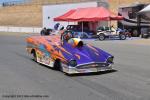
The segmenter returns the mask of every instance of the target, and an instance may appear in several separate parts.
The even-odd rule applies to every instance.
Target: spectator
[[[60,24],[61,23],[57,23],[54,25],[54,29],[57,30],[58,30],[58,28]]]
[[[70,31],[64,31],[61,35],[61,41],[63,45],[64,42],[68,42],[69,39],[73,38],[72,32]]]
[[[59,30],[64,30],[64,26],[62,25],[60,25]]]
[[[7,5],[3,2],[2,4],[4,8],[6,6]]]
[[[113,25],[112,25],[110,29],[111,29],[112,34],[115,34],[116,32],[116,30]]]

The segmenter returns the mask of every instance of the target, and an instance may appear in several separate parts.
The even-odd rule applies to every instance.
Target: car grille
[[[81,65],[76,68],[81,69],[91,68],[104,67],[108,66],[110,64],[104,63],[92,63],[94,64],[89,64]]]

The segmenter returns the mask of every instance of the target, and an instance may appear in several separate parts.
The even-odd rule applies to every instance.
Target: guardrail
[[[5,26],[0,26],[0,31],[3,32],[20,32],[33,33],[40,33],[40,32],[42,28],[38,27],[19,27]]]
[[[20,5],[27,4],[31,2],[28,0],[23,0],[21,1],[13,1],[5,2],[1,2],[0,5],[3,7],[9,6]]]
[[[52,4],[56,4],[69,3],[82,2],[95,1],[108,1],[106,0],[53,0],[55,1],[44,0],[39,2],[38,0],[37,1],[33,1],[33,2],[30,0],[24,0],[20,1],[14,1],[4,2],[0,3],[0,5],[4,7],[7,6],[21,5],[32,3],[30,4],[35,5],[39,5],[39,4],[43,5]]]

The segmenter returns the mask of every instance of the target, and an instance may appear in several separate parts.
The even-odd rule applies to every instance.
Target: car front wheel
[[[101,33],[100,35],[99,33],[99,40],[101,41],[105,40],[105,35]]]
[[[61,62],[59,59],[57,59],[54,61],[53,68],[53,69],[63,71],[62,69]]]

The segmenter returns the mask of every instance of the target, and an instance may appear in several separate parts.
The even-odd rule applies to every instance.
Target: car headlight
[[[76,60],[70,60],[69,65],[69,66],[73,67],[77,66],[77,64]]]
[[[114,57],[112,56],[113,57],[109,57],[107,60],[108,63],[113,63],[113,61]]]

